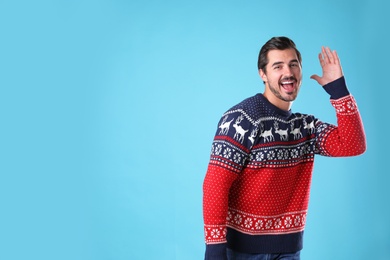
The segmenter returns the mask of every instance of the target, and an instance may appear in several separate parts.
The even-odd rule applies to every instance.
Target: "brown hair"
[[[280,37],[274,37],[267,41],[262,47],[259,53],[258,62],[258,67],[259,71],[261,68],[265,73],[266,71],[266,66],[268,63],[268,59],[267,55],[270,50],[283,50],[291,48],[295,50],[300,64],[302,61],[301,55],[297,48],[296,47],[295,43],[290,39],[286,37],[282,36]]]

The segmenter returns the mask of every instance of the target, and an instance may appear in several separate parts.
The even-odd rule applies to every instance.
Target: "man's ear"
[[[263,81],[263,82],[267,82],[267,77],[265,73],[262,69],[259,69],[259,74]]]

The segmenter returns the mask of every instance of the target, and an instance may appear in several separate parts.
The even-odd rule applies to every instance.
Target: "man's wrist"
[[[338,99],[349,95],[350,94],[347,88],[346,83],[344,76],[343,76],[339,78],[323,86],[323,87],[328,94],[330,95],[330,99]]]

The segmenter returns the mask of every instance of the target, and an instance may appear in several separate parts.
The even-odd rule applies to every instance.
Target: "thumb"
[[[319,84],[320,79],[321,78],[317,75],[315,74],[310,77],[310,78],[316,80]]]

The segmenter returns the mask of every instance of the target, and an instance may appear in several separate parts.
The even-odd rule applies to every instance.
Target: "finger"
[[[335,59],[334,58],[333,53],[328,46],[326,49],[327,55],[329,59],[329,62],[333,64],[335,63]]]
[[[319,53],[318,57],[320,62],[320,65],[323,67],[325,64],[324,58],[322,53]]]
[[[333,55],[335,59],[335,64],[340,65],[340,61],[337,53],[336,50],[333,50]]]
[[[322,51],[323,59],[325,63],[326,65],[326,63],[330,63],[329,57],[327,52],[326,48],[322,46]]]
[[[327,63],[332,64],[334,63],[334,59],[333,54],[329,47],[325,47],[324,50],[325,54],[323,55],[325,55],[325,59]]]
[[[310,77],[310,78],[314,80],[319,84],[322,86],[325,84],[322,77],[319,76],[315,74]]]
[[[320,79],[321,78],[317,75],[315,74],[313,75],[309,78],[316,80],[318,82]]]

